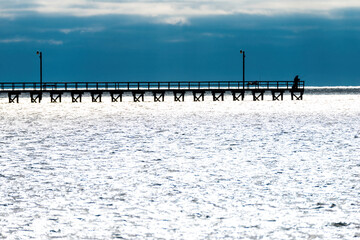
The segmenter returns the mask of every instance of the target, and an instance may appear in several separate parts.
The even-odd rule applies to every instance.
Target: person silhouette
[[[299,84],[299,82],[300,80],[298,75],[296,75],[294,79],[294,82],[292,87],[293,89],[297,89]]]

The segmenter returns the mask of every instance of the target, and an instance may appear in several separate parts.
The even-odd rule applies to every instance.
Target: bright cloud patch
[[[183,17],[171,17],[167,18],[164,18],[159,21],[165,23],[167,24],[176,25],[185,25],[189,24],[189,22],[187,18]]]
[[[6,39],[0,39],[0,43],[6,44],[15,43],[33,42],[45,44],[54,45],[62,45],[63,43],[63,41],[51,39],[40,39],[22,38],[10,38]]]
[[[74,32],[85,33],[89,33],[100,32],[104,30],[104,28],[102,27],[81,27],[83,28],[78,27],[76,28],[67,28],[59,29],[60,32],[65,34],[69,34]]]

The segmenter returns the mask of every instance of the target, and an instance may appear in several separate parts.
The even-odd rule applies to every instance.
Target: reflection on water
[[[142,239],[146,238],[185,239],[223,238],[266,239],[349,239],[360,235],[359,206],[360,152],[360,96],[352,94],[342,95],[322,95],[310,94],[304,96],[304,101],[290,101],[290,95],[281,102],[270,101],[271,96],[266,96],[264,102],[231,102],[231,96],[226,96],[225,102],[212,102],[209,95],[204,102],[192,102],[191,96],[179,103],[167,96],[165,103],[153,103],[151,97],[145,103],[132,103],[130,97],[122,103],[110,103],[110,99],[104,98],[105,103],[90,103],[91,99],[85,98],[83,103],[73,104],[68,97],[60,104],[43,103],[30,105],[28,98],[20,99],[21,104],[8,104],[6,98],[0,100],[0,238],[17,239],[77,238],[84,239]]]

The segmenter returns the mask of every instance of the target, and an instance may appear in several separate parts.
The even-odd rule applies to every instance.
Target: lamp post
[[[241,50],[240,49],[240,54],[244,55],[243,56],[243,90],[245,87],[245,51]]]
[[[41,51],[37,51],[37,55],[39,55],[40,61],[40,90],[42,93],[42,52]]]

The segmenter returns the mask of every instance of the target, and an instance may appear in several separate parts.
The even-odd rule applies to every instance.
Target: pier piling
[[[276,101],[281,101],[279,100],[283,101],[283,97],[284,91],[274,90],[272,92],[272,100],[274,101],[278,100]]]
[[[224,91],[219,91],[221,92],[217,91],[212,91],[213,99],[213,101],[224,101]]]
[[[72,101],[73,103],[82,102],[82,98],[83,92],[71,92]]]
[[[290,91],[291,93],[291,100],[303,100],[303,95],[304,91],[302,90],[303,91],[297,90],[292,90]]]
[[[140,101],[144,102],[144,96],[145,92],[143,91],[134,91],[132,92],[133,94],[134,102],[140,102]]]
[[[121,91],[110,91],[111,101],[112,102],[122,102],[122,98],[123,92]]]
[[[92,102],[101,102],[102,92],[91,92]]]
[[[241,101],[239,100],[243,101],[245,96],[245,91],[243,90],[239,91],[231,91],[233,97],[233,101]]]
[[[31,102],[32,103],[40,103],[42,99],[42,92],[30,92]]]
[[[8,95],[9,103],[15,103],[16,100],[16,103],[19,103],[19,97],[20,93],[18,92],[9,92]]]
[[[153,91],[154,101],[155,102],[164,102],[164,99],[165,91]]]
[[[253,97],[253,101],[257,101],[264,100],[264,90],[262,90],[256,89],[258,90],[253,90],[252,93]]]
[[[185,91],[175,91],[173,92],[174,96],[174,101],[183,102],[184,102]]]
[[[204,101],[204,97],[205,91],[193,91],[193,95],[195,103],[197,101]]]
[[[57,101],[61,102],[61,98],[62,94],[61,92],[57,93],[58,92],[50,92],[51,103],[57,103]]]

